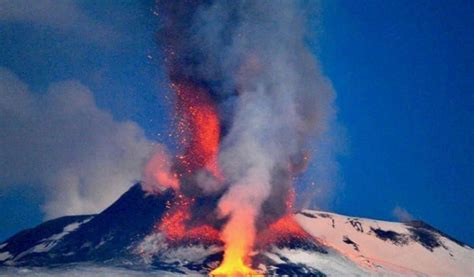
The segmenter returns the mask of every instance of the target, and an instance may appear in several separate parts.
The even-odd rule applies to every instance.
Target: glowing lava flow
[[[241,257],[230,257],[228,263],[225,259],[224,261],[221,265],[210,273],[210,276],[230,276],[234,277],[253,276],[263,276],[262,274],[258,274],[253,270],[249,267],[245,265]]]
[[[281,243],[290,243],[292,239],[308,239],[312,240],[312,237],[305,231],[302,228],[295,220],[292,214],[287,214],[279,219],[268,227],[268,228],[257,235],[258,246],[262,248],[271,245],[277,245]]]
[[[178,118],[178,133],[181,144],[184,148],[184,154],[177,157],[180,174],[192,174],[204,168],[220,181],[224,180],[217,163],[217,157],[219,149],[220,133],[220,124],[216,107],[209,94],[205,89],[191,82],[182,81],[171,85],[176,94],[176,110]],[[226,225],[220,236],[228,238],[223,241],[232,241],[232,246],[225,245],[224,260],[220,266],[210,273],[211,275],[240,276],[256,275],[256,272],[246,265],[249,259],[248,254],[252,250],[255,231],[249,232],[248,227],[255,224],[245,224],[245,222],[252,221],[255,217],[243,212],[239,215],[244,221],[238,221],[240,226]],[[166,215],[158,228],[167,235],[169,241],[178,241],[195,236],[201,239],[215,239],[216,232],[214,228],[203,225],[187,231],[185,223],[190,219],[189,209],[193,201],[181,195],[178,200]]]
[[[176,200],[173,204],[167,203],[168,210],[163,217],[161,223],[157,228],[158,230],[163,232],[166,236],[168,240],[173,241],[181,240],[185,236],[186,232],[185,222],[190,219],[189,208],[194,199],[188,198],[181,194],[176,195]]]
[[[248,215],[243,212],[237,216],[243,220],[232,220],[227,224],[222,232],[223,241],[226,241],[223,260],[219,267],[218,267],[209,274],[212,276],[243,276],[256,275],[256,272],[249,267],[246,263],[250,261],[248,254],[252,250],[254,238],[254,231],[249,229],[253,224],[248,224]],[[235,222],[239,222],[239,226],[236,226]]]

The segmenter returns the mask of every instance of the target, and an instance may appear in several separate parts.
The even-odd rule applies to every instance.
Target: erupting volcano
[[[323,74],[315,55],[314,38],[305,28],[318,29],[306,13],[316,13],[313,1],[271,0],[155,0],[156,30],[147,27],[160,49],[147,57],[159,67],[150,69],[164,74],[166,83],[158,93],[164,93],[171,111],[171,121],[166,143],[173,146],[172,151],[148,137],[154,129],[150,122],[162,123],[166,119],[145,118],[146,122],[120,122],[94,102],[92,93],[75,81],[52,85],[45,94],[29,94],[27,86],[0,68],[0,94],[5,96],[6,104],[0,103],[0,113],[6,114],[6,136],[0,143],[7,142],[6,168],[25,167],[24,172],[34,172],[24,179],[22,171],[6,172],[7,181],[12,175],[20,183],[53,182],[52,186],[45,184],[54,200],[45,202],[63,215],[62,207],[72,206],[84,213],[95,212],[112,202],[119,193],[124,193],[114,202],[98,214],[72,215],[49,220],[34,228],[25,230],[0,243],[0,275],[21,275],[29,271],[35,275],[63,275],[158,276],[184,275],[239,276],[333,276],[398,275],[472,276],[473,249],[420,221],[397,223],[346,216],[308,209],[315,192],[324,192],[334,178],[334,135],[338,130],[334,106],[335,95],[330,82]],[[104,54],[85,79],[98,86],[120,63],[111,58],[123,53],[140,55],[144,50],[142,43],[149,40],[138,34],[124,40],[124,50],[114,43],[96,53],[102,43],[85,48],[94,58]],[[88,30],[95,21],[88,13],[79,13],[59,32],[71,30],[71,34],[61,35],[69,45]],[[32,12],[25,12],[23,4],[14,9],[13,18],[41,22],[45,10],[34,4]],[[104,18],[114,16],[121,9],[138,24],[149,21],[140,14],[128,14],[133,6],[119,4],[119,10],[111,9]],[[87,6],[93,15],[99,15],[97,5],[83,4],[57,8],[70,13]],[[370,196],[358,200],[367,207],[380,207]],[[130,57],[129,66],[117,70],[127,75],[138,63]],[[65,19],[62,15],[49,17],[43,29],[51,28],[52,21]],[[304,195],[305,177],[310,177],[313,191]],[[89,38],[101,38],[107,29],[105,25]],[[76,21],[83,21],[85,28],[71,28]],[[68,76],[82,68],[75,66],[64,73]],[[102,69],[102,62],[109,61],[115,67]],[[125,192],[133,178],[142,178]],[[140,73],[133,77],[123,83],[141,79]],[[311,168],[310,176],[302,176],[306,168]],[[45,84],[35,82],[33,86],[42,88]],[[23,142],[17,145],[15,141],[24,136]],[[119,105],[125,92],[113,106]],[[122,34],[130,34],[131,26]],[[111,38],[118,40],[122,32]],[[137,45],[137,52],[128,51]],[[101,103],[107,94],[100,94]],[[35,136],[45,136],[37,142]]]
[[[194,215],[192,211],[195,207],[196,197],[203,197],[203,192],[192,192],[188,189],[181,190],[180,183],[190,187],[196,186],[202,173],[213,182],[223,187],[226,181],[225,176],[221,173],[217,159],[221,137],[219,118],[217,112],[216,104],[206,90],[193,82],[186,82],[172,83],[170,87],[176,93],[175,103],[177,138],[182,148],[183,153],[176,155],[172,172],[164,175],[170,175],[177,179],[173,183],[172,187],[177,193],[175,198],[167,203],[167,211],[156,227],[156,231],[164,233],[169,243],[179,245],[186,241],[206,242],[217,243],[224,242],[225,250],[222,264],[209,274],[214,275],[253,275],[258,273],[250,268],[251,260],[250,253],[253,249],[256,235],[258,230],[259,242],[259,247],[263,248],[278,241],[295,237],[303,237],[305,233],[292,218],[289,214],[293,205],[294,192],[290,186],[287,191],[286,201],[281,203],[285,205],[284,213],[278,218],[266,218],[259,230],[255,227],[257,215],[252,207],[247,208],[243,205],[232,215],[232,219],[227,218],[225,225],[219,232],[220,220],[217,213],[200,219],[201,214]],[[206,195],[214,195],[206,201],[211,201],[219,198],[226,194],[225,188]],[[219,210],[231,210],[233,201],[219,201]],[[151,174],[157,177],[156,183],[164,185],[161,169],[158,169]],[[148,168],[153,172],[154,158]]]
[[[161,191],[171,186],[179,196],[170,207],[158,229],[166,233],[170,240],[184,239],[188,233],[209,231],[210,235],[218,232],[225,249],[222,264],[210,274],[253,274],[251,254],[255,249],[256,238],[262,234],[271,235],[274,241],[295,231],[292,227],[286,233],[282,227],[297,226],[289,216],[293,202],[286,197],[294,192],[292,181],[303,168],[308,156],[309,138],[315,139],[324,132],[331,113],[332,92],[320,73],[305,44],[304,21],[295,3],[280,2],[270,9],[265,3],[250,1],[157,1],[157,13],[162,24],[157,37],[165,55],[165,64],[174,96],[177,137],[182,149],[166,167],[153,165],[163,157],[154,158],[147,168],[155,178],[154,183],[162,189],[151,188],[151,192]],[[204,214],[192,205],[197,198],[213,201],[214,209]]]

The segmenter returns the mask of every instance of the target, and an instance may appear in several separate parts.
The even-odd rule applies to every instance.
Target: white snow
[[[68,225],[63,228],[62,232],[55,234],[51,235],[51,236],[40,241],[40,243],[19,254],[15,256],[14,261],[16,261],[29,254],[34,253],[40,253],[47,252],[57,245],[61,239],[73,232],[77,230],[81,225],[87,223],[94,217],[90,217],[81,221],[72,223]]]
[[[142,242],[134,249],[134,252],[142,256],[142,257],[146,263],[150,262],[152,257],[156,257],[159,256],[160,261],[171,263],[175,262],[186,263],[190,262],[197,263],[201,262],[210,255],[222,251],[222,247],[215,246],[205,247],[201,245],[192,245],[190,246],[186,245],[182,247],[174,248],[169,248],[162,233],[153,233],[153,234],[146,236]]]
[[[0,261],[4,261],[9,259],[13,257],[12,256],[8,251],[6,252],[1,252],[0,255]]]
[[[33,248],[31,252],[36,253],[46,252],[50,250],[64,237],[78,229],[82,224],[86,223],[92,219],[92,217],[85,220],[78,222],[72,223],[64,227],[62,232],[57,234],[55,234],[47,238],[42,240],[42,243],[37,245]]]
[[[275,247],[269,252],[265,253],[266,256],[278,263],[284,263],[286,262],[280,258],[283,257],[296,264],[304,264],[304,265],[318,270],[329,276],[345,276],[349,275],[354,276],[359,276],[366,275],[368,271],[359,268],[351,261],[336,253],[329,253],[327,254],[315,252],[310,252],[303,250],[297,250],[285,248],[281,249]]]
[[[401,274],[449,276],[473,276],[474,251],[470,248],[461,246],[443,238],[441,240],[447,249],[440,247],[434,248],[432,252],[409,238],[410,232],[406,225],[399,223],[373,220],[369,219],[349,217],[331,213],[305,210],[304,213],[315,215],[316,219],[300,214],[296,214],[295,218],[306,231],[325,245],[337,251],[364,269],[373,272],[393,272]],[[408,243],[404,245],[397,245],[388,240],[379,239],[371,230],[371,228],[379,228],[386,231],[390,230],[406,236]],[[358,251],[354,249],[354,245],[343,242],[345,236],[358,245]],[[350,223],[355,220],[361,224],[355,223],[356,228]]]
[[[101,240],[95,247],[95,249],[97,249],[101,247],[107,243],[109,241],[113,239],[113,236],[109,235],[105,237],[101,239]]]

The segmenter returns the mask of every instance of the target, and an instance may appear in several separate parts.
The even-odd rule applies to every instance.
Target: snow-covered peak
[[[472,276],[473,272],[474,253],[472,248],[450,239],[443,234],[428,225],[419,222],[403,223],[391,222],[346,216],[332,213],[304,210],[294,216],[303,229],[326,246],[337,251],[364,269],[373,272],[396,272],[402,274],[423,274],[443,276]]]

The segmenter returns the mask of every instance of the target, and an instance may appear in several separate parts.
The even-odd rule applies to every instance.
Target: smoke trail
[[[245,259],[252,247],[257,228],[256,219],[263,214],[264,220],[273,220],[287,212],[286,196],[292,186],[291,180],[306,163],[310,140],[319,138],[327,128],[328,123],[334,112],[332,107],[334,96],[330,83],[322,74],[315,59],[305,45],[305,16],[297,1],[157,1],[162,27],[159,32],[159,39],[164,47],[169,76],[172,83],[191,83],[201,92],[203,87],[217,107],[221,130],[218,163],[225,182],[218,182],[195,179],[193,185],[197,186],[204,192],[220,191],[224,193],[219,204],[220,214],[229,218],[222,235],[227,247],[224,261],[239,258]]]

